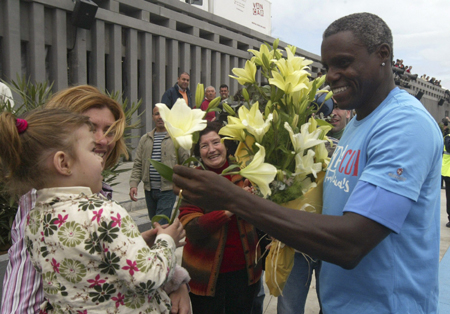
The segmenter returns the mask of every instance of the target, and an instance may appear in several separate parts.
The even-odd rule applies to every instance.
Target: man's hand
[[[136,201],[137,201],[137,197],[138,193],[137,194],[137,189],[136,187],[132,187],[131,189],[130,187],[130,193],[129,191],[130,198],[131,200]]]
[[[186,284],[182,284],[179,289],[171,293],[169,296],[172,302],[172,306],[171,311],[172,314],[191,314],[191,310],[189,293]]]
[[[182,190],[182,196],[186,201],[199,207],[207,212],[217,210],[227,210],[226,206],[230,205],[234,199],[245,192],[224,177],[218,175],[211,171],[200,171],[200,170],[177,165],[173,167],[174,172],[173,176],[174,192],[177,196],[181,188]]]

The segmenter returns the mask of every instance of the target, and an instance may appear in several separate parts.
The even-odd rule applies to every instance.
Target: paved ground
[[[147,210],[145,206],[144,195],[142,184],[139,185],[138,196],[141,199],[137,202],[131,202],[128,195],[129,189],[129,185],[128,183],[130,172],[125,172],[120,175],[117,181],[119,184],[113,187],[114,191],[114,199],[119,202],[130,211],[130,213],[135,220],[140,224],[148,222],[148,217]],[[445,207],[445,194],[443,189],[441,192],[441,235],[440,258],[441,259],[447,251],[450,245],[450,228],[446,228],[445,225],[448,222]],[[305,314],[315,314],[319,313],[319,308],[315,288],[316,286],[314,277],[313,279],[306,303]],[[266,314],[276,314],[276,310],[277,298],[270,296],[266,287],[265,286],[266,294],[264,312]],[[182,248],[178,248],[177,253],[178,261],[181,262]],[[132,168],[132,163],[125,163],[121,168]]]

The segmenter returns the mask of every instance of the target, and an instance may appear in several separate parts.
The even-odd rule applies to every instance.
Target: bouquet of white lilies
[[[323,120],[312,118],[313,114],[318,111],[320,104],[314,103],[316,94],[321,93],[328,93],[324,100],[331,98],[332,93],[324,90],[317,90],[325,82],[325,76],[309,81],[308,65],[313,62],[294,55],[296,48],[290,45],[285,49],[287,58],[277,49],[278,39],[272,47],[266,44],[261,45],[260,50],[248,50],[255,55],[251,60],[247,61],[244,68],[235,68],[231,71],[237,76],[230,76],[246,87],[242,90],[246,104],[240,107],[236,115],[225,103],[224,108],[230,113],[227,125],[221,129],[220,134],[226,136],[225,139],[234,140],[241,143],[238,149],[236,159],[242,171],[255,159],[261,159],[273,167],[266,167],[261,177],[256,174],[255,178],[246,177],[255,184],[261,196],[268,198],[279,204],[284,204],[298,198],[316,186],[318,175],[325,170],[329,162],[328,153],[325,145],[327,132],[331,129],[331,125]],[[266,103],[262,113],[259,102],[252,102],[247,89],[253,89],[260,99],[265,99]],[[259,86],[255,79],[257,67],[261,68],[261,73],[270,84],[263,87]]]
[[[322,204],[322,182],[326,168],[330,160],[325,145],[327,141],[326,133],[333,127],[323,120],[312,117],[322,104],[315,103],[316,94],[327,93],[325,101],[332,97],[332,92],[317,89],[325,83],[325,75],[310,82],[307,70],[312,61],[295,56],[296,47],[288,46],[285,50],[286,58],[282,53],[276,40],[272,46],[265,44],[261,45],[260,50],[249,50],[254,56],[246,63],[244,68],[234,68],[232,77],[245,87],[242,91],[246,104],[240,107],[236,115],[225,103],[224,108],[229,114],[228,123],[219,133],[227,139],[241,142],[235,156],[241,175],[249,179],[254,185],[258,194],[286,207],[320,213]],[[271,294],[278,296],[282,291],[293,264],[294,251],[275,239],[266,261],[266,280]],[[261,87],[255,78],[258,67],[262,75],[269,84]],[[252,95],[259,99],[264,99],[265,105],[262,111],[258,101],[254,102],[249,94],[250,89],[254,91]],[[264,166],[258,169],[254,167],[255,161]]]
[[[317,89],[325,83],[325,75],[310,82],[307,70],[312,61],[295,56],[296,47],[288,46],[285,50],[286,58],[278,47],[278,39],[272,45],[262,44],[259,50],[248,50],[255,56],[247,61],[244,68],[234,68],[232,77],[244,86],[242,93],[245,103],[239,108],[237,113],[227,104],[223,102],[223,109],[229,113],[227,125],[220,130],[219,134],[225,136],[223,140],[232,140],[240,142],[235,155],[236,162],[223,171],[223,174],[237,173],[250,180],[256,194],[287,207],[321,213],[321,184],[329,161],[328,152],[325,146],[326,133],[333,127],[323,120],[312,117],[319,109],[322,104],[314,102],[317,94],[326,93],[325,101],[332,97],[332,92]],[[206,128],[206,121],[202,119],[206,113],[198,109],[189,109],[184,100],[179,99],[170,111],[164,104],[157,104],[162,118],[176,148],[181,147],[189,151],[198,137],[198,132]],[[276,296],[281,293],[293,264],[294,251],[278,241],[274,239],[266,264],[266,281],[272,294]],[[171,179],[171,169],[152,160],[153,165],[163,177]],[[198,108],[203,98],[203,85],[199,83],[196,93],[196,102]],[[217,111],[220,97],[211,101],[206,112]],[[261,87],[256,80],[257,67],[268,83]],[[257,98],[264,101],[252,101]],[[177,216],[173,215],[171,221]]]

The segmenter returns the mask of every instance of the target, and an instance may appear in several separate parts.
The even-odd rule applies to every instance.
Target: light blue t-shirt
[[[440,225],[440,171],[443,146],[441,133],[436,123],[419,101],[404,91],[395,87],[381,104],[367,117],[359,121],[354,118],[347,126],[329,164],[324,183],[324,200],[323,215],[343,215],[343,211],[349,211],[362,215],[379,223],[394,231],[363,258],[353,270],[346,270],[336,265],[324,262],[320,274],[320,295],[324,313],[343,314],[355,313],[362,314],[396,313],[403,314],[437,313],[438,297],[438,280]],[[353,201],[346,203],[360,180],[412,200],[412,206],[399,206],[407,209],[381,206],[359,206]],[[379,201],[374,197],[374,203]]]

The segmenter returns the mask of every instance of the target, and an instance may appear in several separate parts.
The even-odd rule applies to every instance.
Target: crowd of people
[[[441,80],[437,80],[437,79],[433,77],[431,78],[425,74],[423,74],[420,78],[436,86],[441,87],[442,87],[441,84]]]
[[[312,272],[316,272],[321,313],[355,313],[438,313],[438,286],[440,189],[443,141],[438,125],[417,99],[396,87],[390,65],[393,57],[393,41],[390,29],[380,17],[367,13],[356,13],[336,20],[324,31],[321,50],[322,62],[327,70],[327,82],[333,93],[330,122],[334,126],[329,135],[334,144],[324,182],[323,215],[288,209],[250,193],[247,181],[238,175],[219,175],[231,162],[229,157],[234,148],[225,146],[219,134],[224,117],[215,113],[209,115],[206,128],[201,132],[193,153],[201,159],[205,170],[177,165],[187,158],[188,152],[175,149],[157,107],[153,108],[154,129],[142,137],[137,149],[130,181],[130,198],[136,201],[138,184],[143,181],[149,217],[162,214],[169,217],[177,194],[182,198],[179,217],[171,225],[155,223],[154,228],[141,233],[125,209],[113,201],[113,190],[102,181],[101,170],[114,167],[121,156],[128,156],[124,140],[125,117],[120,105],[94,87],[85,85],[72,87],[55,94],[45,107],[20,117],[3,111],[0,116],[0,176],[13,194],[22,195],[13,228],[9,262],[3,285],[1,314],[20,313],[262,313],[256,297],[261,290],[261,248],[257,244],[260,230],[297,250],[293,269],[278,307],[278,313],[302,313]],[[191,108],[190,75],[183,71],[174,85],[163,94],[162,101],[170,108],[182,97]],[[150,158],[174,167],[173,184],[161,177],[149,162]],[[208,86],[205,90],[204,110],[216,95],[215,87]],[[230,102],[228,86],[220,85],[221,102]],[[176,264],[175,248],[184,246],[181,267]],[[305,267],[305,255],[312,258],[312,264]],[[357,114],[348,122],[352,109]]]
[[[397,59],[395,60],[397,61],[393,62],[393,66],[397,68],[402,69],[407,73],[411,74],[412,66],[405,66],[402,59]],[[424,74],[419,78],[430,83],[436,86],[441,87],[441,80],[438,80],[434,77],[426,76],[428,75]]]

